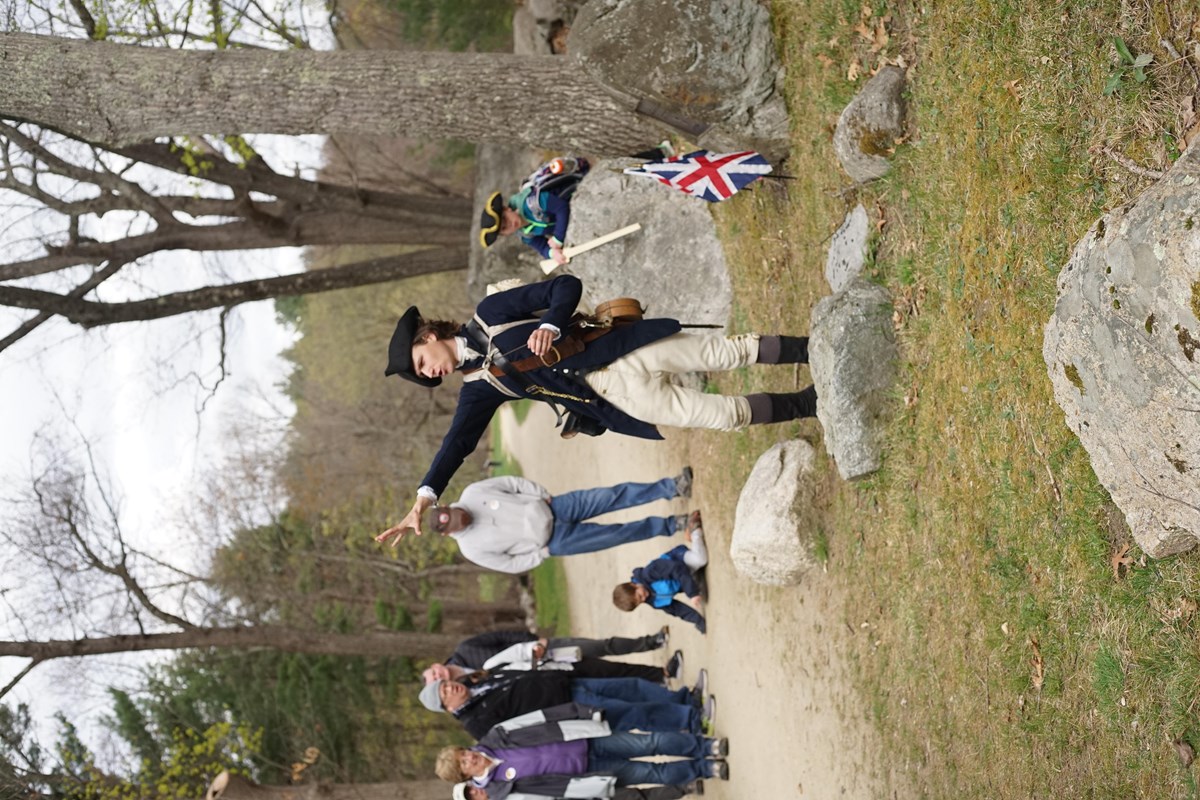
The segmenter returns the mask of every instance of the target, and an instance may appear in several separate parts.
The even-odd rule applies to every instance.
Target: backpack
[[[548,191],[565,200],[571,196],[582,179],[590,169],[590,163],[583,157],[564,156],[552,159],[541,165],[523,181],[518,191],[509,200],[509,206],[519,211],[527,207],[526,202],[531,196],[536,201],[527,205],[529,209],[536,217],[541,210],[540,203],[536,203],[537,196],[544,191]],[[535,218],[532,222],[539,228],[545,227],[545,220]]]

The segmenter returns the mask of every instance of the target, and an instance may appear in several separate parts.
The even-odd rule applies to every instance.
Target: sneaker
[[[665,647],[668,643],[670,638],[669,625],[664,625],[655,636],[655,641],[656,649]]]
[[[702,516],[700,511],[698,509],[691,512],[688,516],[687,521],[686,532],[690,534],[694,531],[702,529]]]
[[[675,679],[679,677],[682,671],[684,660],[683,654],[681,650],[676,650],[665,666],[665,674],[668,679]]]
[[[703,734],[711,737],[715,735],[715,716],[716,704],[714,696],[709,695],[706,699],[702,708],[701,715],[701,725]]]
[[[728,757],[729,747],[728,739],[724,737],[719,738],[713,738],[708,741],[708,751],[707,755],[711,758],[716,759],[722,759]]]
[[[693,478],[693,472],[691,466],[685,466],[679,475],[675,476],[674,481],[676,488],[676,497],[690,498],[691,494]]]
[[[685,794],[685,795],[704,796],[704,783],[703,779],[695,779],[681,787]]]
[[[703,705],[705,696],[707,692],[708,676],[707,670],[702,668],[698,674],[697,682],[692,689],[693,697],[695,705],[699,706]]]
[[[718,761],[708,760],[706,762],[708,775],[707,777],[724,781],[729,780],[729,766],[727,761]]]

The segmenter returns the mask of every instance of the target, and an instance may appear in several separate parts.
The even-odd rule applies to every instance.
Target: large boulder
[[[860,275],[865,264],[869,241],[870,227],[868,215],[864,207],[860,203],[846,217],[842,224],[832,237],[826,263],[825,276],[833,292],[841,291]]]
[[[890,295],[884,287],[869,283],[860,277],[843,290],[820,300],[811,313],[809,352],[811,373],[818,397],[817,416],[823,427],[826,451],[835,459],[840,475],[847,480],[859,477],[878,469],[881,459],[882,443],[890,396],[895,383],[898,354],[892,322],[892,305]]]
[[[619,94],[631,97],[643,112],[686,130],[688,120],[702,124],[690,138],[713,149],[740,149],[751,146],[774,158],[786,152],[788,132],[786,108],[776,87],[783,74],[776,60],[769,11],[756,0],[593,0],[581,9],[571,29],[570,50],[594,79]],[[678,116],[685,123],[672,122]]]
[[[804,440],[791,440],[774,445],[758,459],[738,498],[731,544],[731,559],[739,574],[757,583],[772,585],[789,585],[797,583],[805,573],[817,564],[814,548],[816,530],[812,508],[816,493],[814,472],[815,450]]]
[[[834,151],[842,167],[855,182],[864,183],[884,176],[890,168],[888,157],[893,149],[895,141],[903,136],[906,106],[903,94],[906,82],[904,70],[889,66],[882,69],[873,76],[840,115],[833,137]]]
[[[624,295],[638,298],[647,308],[647,316],[676,318],[686,323],[725,325],[731,309],[732,289],[723,252],[706,202],[690,197],[648,178],[623,175],[620,170],[623,162],[607,161],[596,164],[573,195],[567,245],[579,244],[635,222],[640,223],[643,230],[574,257],[565,268],[582,279],[585,286],[585,301],[590,305]]]
[[[1046,326],[1043,351],[1056,400],[1089,454],[1094,471],[1125,516],[1135,540],[1151,556],[1164,556],[1192,548],[1200,537],[1200,277],[1200,148],[1192,147],[1176,163],[1167,175],[1129,206],[1112,211],[1100,219],[1079,242],[1059,277],[1056,310]]]

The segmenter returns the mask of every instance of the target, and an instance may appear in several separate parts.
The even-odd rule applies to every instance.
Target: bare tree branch
[[[389,281],[404,277],[465,268],[465,252],[452,248],[436,248],[405,255],[373,259],[348,266],[315,270],[274,278],[262,279],[169,294],[147,300],[112,303],[96,302],[40,290],[11,286],[0,286],[0,304],[58,314],[87,328],[130,321],[158,319],[189,312],[233,305],[281,296],[302,295]]]

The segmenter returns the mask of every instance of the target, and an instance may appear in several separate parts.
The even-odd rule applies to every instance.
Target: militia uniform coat
[[[523,373],[541,391],[533,396],[506,375],[497,380],[516,395],[549,401],[600,422],[607,429],[641,438],[662,439],[656,427],[625,414],[593,391],[581,377],[588,372],[603,368],[621,356],[680,331],[680,323],[672,319],[651,319],[616,328],[588,344],[583,351],[552,365]],[[575,276],[563,275],[554,279],[497,293],[483,300],[476,308],[476,315],[486,327],[527,320],[494,336],[493,346],[513,363],[532,355],[527,346],[530,334],[545,322],[558,328],[565,336],[582,294],[582,283]],[[497,409],[512,398],[483,380],[467,381],[460,390],[457,408],[449,429],[422,483],[439,496],[466,457],[473,452]],[[480,366],[481,358],[464,363],[459,370],[469,370]]]

